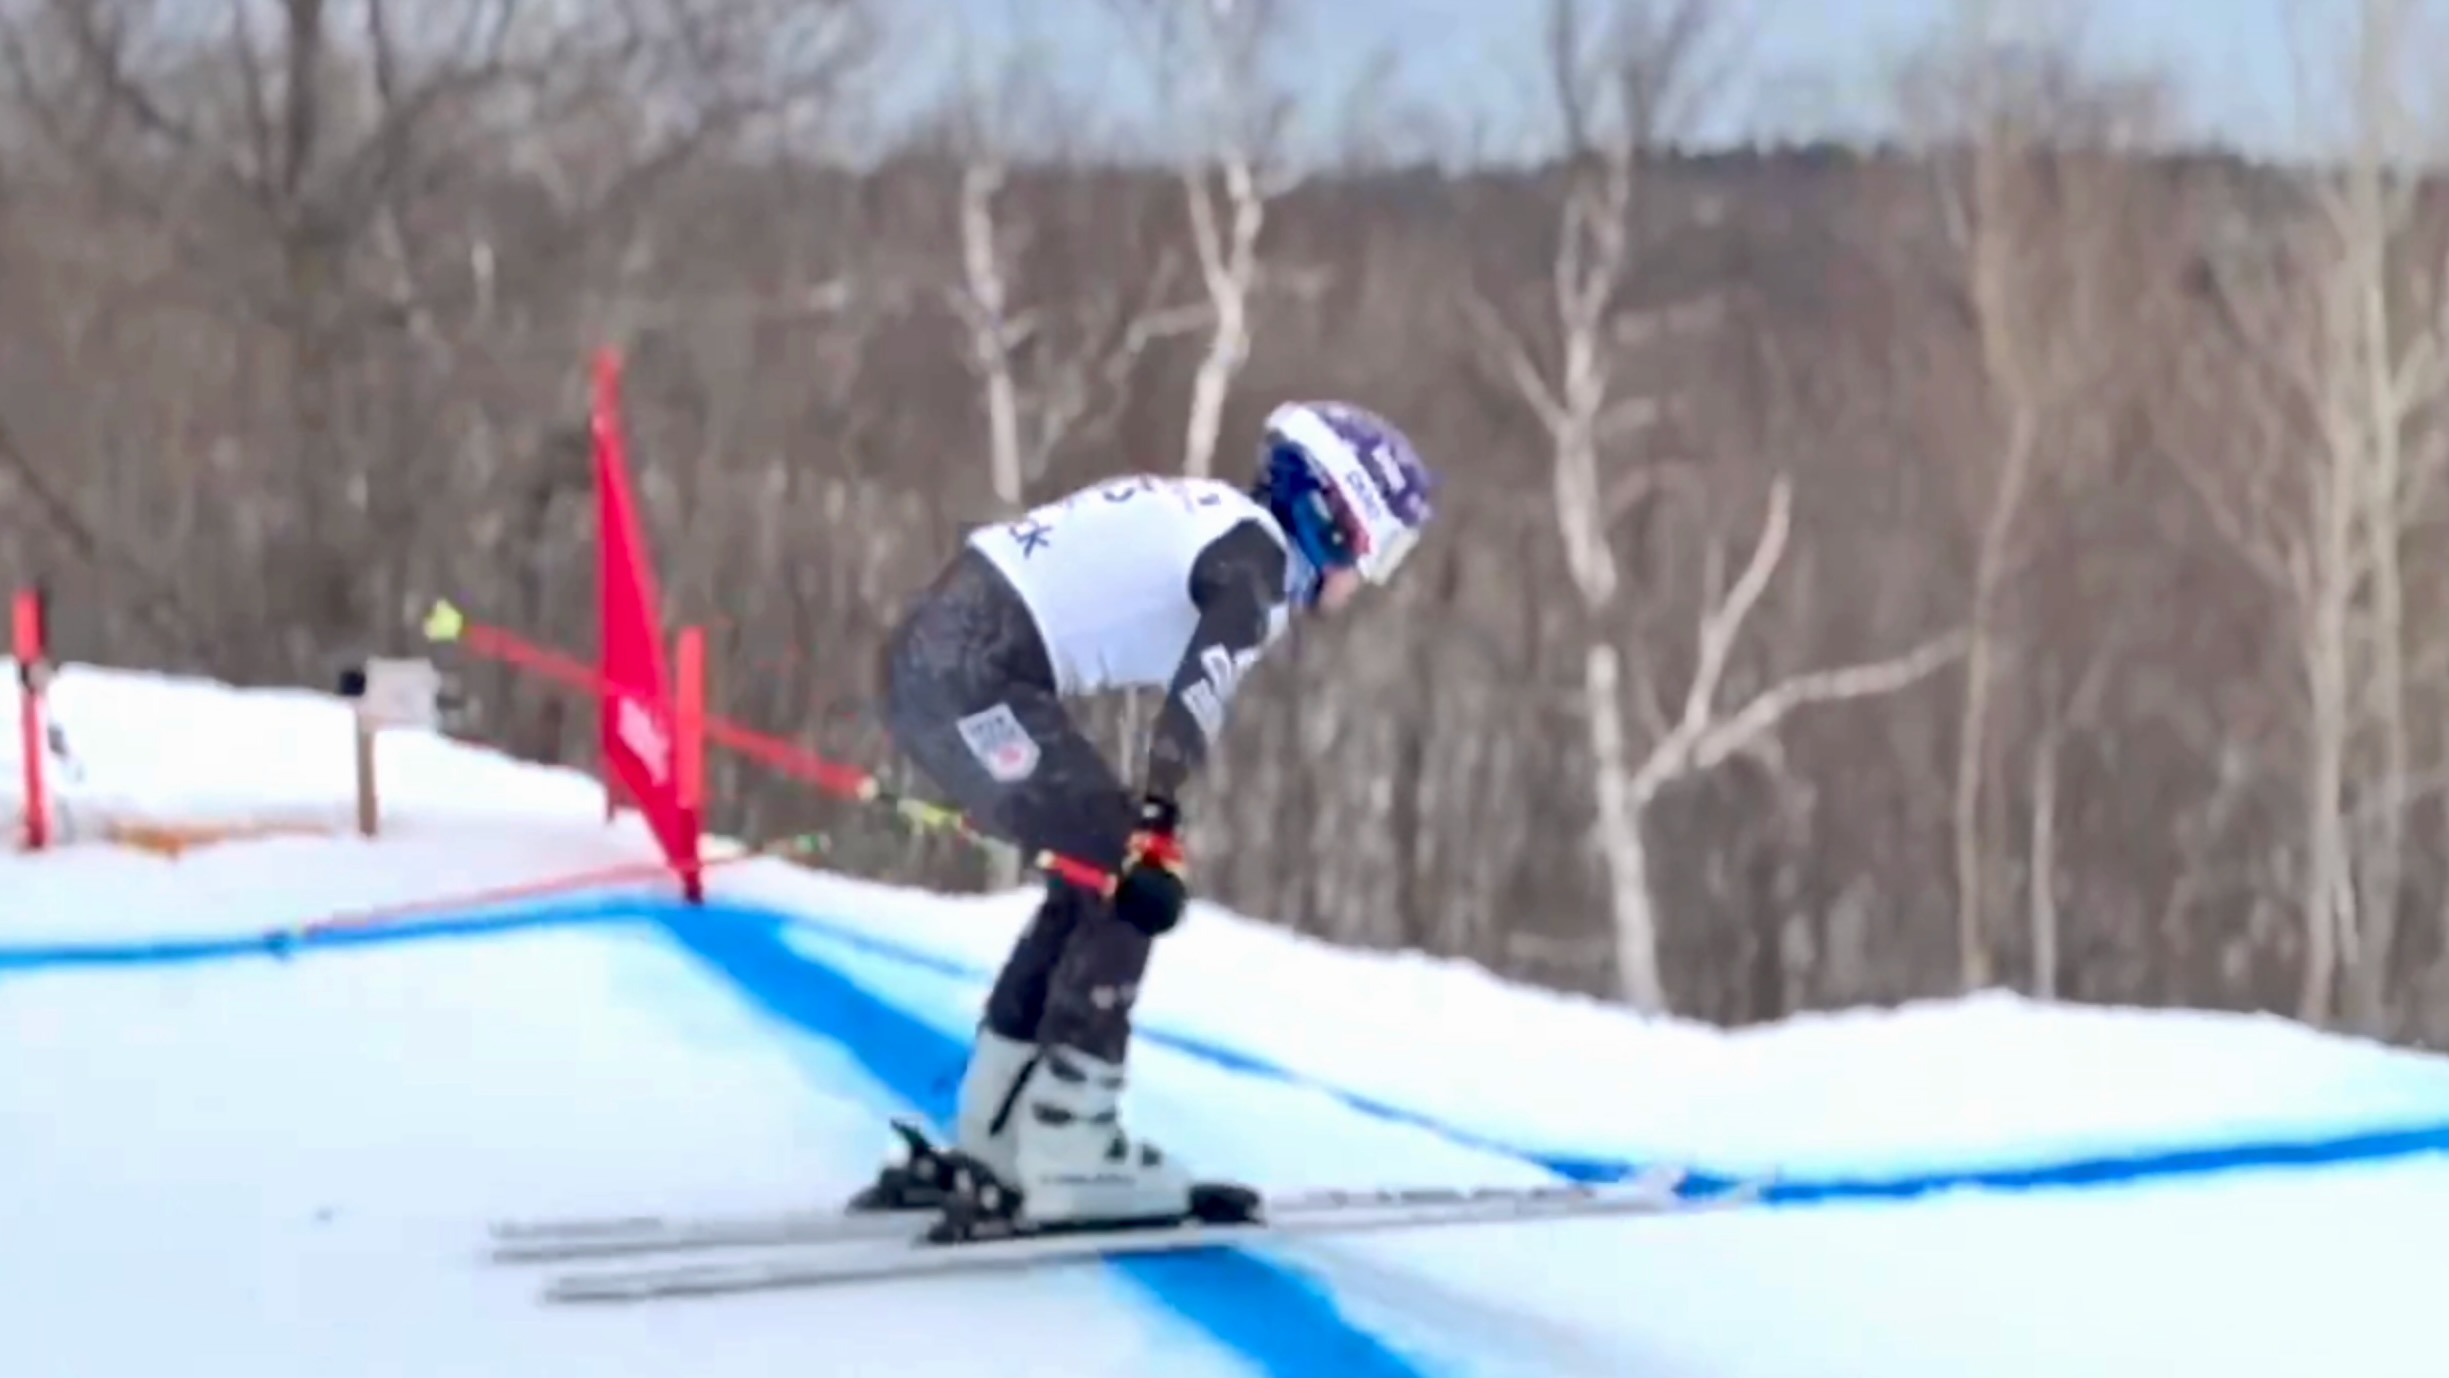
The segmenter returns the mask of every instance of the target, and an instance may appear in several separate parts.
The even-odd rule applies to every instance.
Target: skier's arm
[[[1288,554],[1275,536],[1256,522],[1242,522],[1211,543],[1193,564],[1189,596],[1201,614],[1155,720],[1148,756],[1147,792],[1171,801],[1204,761],[1242,674],[1254,663],[1270,638],[1272,612],[1284,597]]]

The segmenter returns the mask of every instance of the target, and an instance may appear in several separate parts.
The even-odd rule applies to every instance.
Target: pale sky
[[[1304,0],[1303,38],[1287,66],[1326,94],[1313,105],[1335,104],[1374,51],[1392,50],[1402,66],[1395,97],[1368,103],[1382,115],[1409,103],[1445,119],[1516,131],[1539,115],[1535,46],[1545,0]],[[2292,34],[2344,32],[2357,0],[2101,0],[2080,8],[2050,0],[1996,0],[2020,13],[2078,13],[2089,49],[2112,60],[2164,66],[2181,81],[2195,132],[2205,140],[2266,150],[2299,128]],[[1963,5],[1964,0],[1736,0],[1754,15],[1741,69],[1754,98],[1713,122],[1712,135],[1725,138],[1763,129],[1805,136],[1857,128],[1879,111],[1881,67]],[[931,41],[915,33],[887,88],[898,101],[945,71],[956,40],[992,52],[1026,26],[1055,58],[1041,68],[1073,93],[1119,109],[1146,109],[1147,83],[1103,0],[931,0],[904,10],[939,20]],[[2441,12],[2444,0],[2414,0]]]

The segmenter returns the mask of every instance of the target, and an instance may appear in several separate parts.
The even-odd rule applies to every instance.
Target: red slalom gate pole
[[[42,720],[42,701],[48,670],[42,599],[38,590],[20,591],[13,600],[12,645],[20,680],[20,720],[25,848],[36,852],[46,847],[50,830],[44,764],[46,743]]]
[[[779,772],[847,800],[887,808],[919,828],[952,833],[984,846],[1001,847],[1010,845],[983,832],[959,812],[894,793],[867,770],[830,760],[786,740],[707,713],[702,720],[702,739],[728,748]],[[424,624],[428,639],[463,646],[480,655],[533,672],[578,691],[593,694],[605,693],[608,681],[591,667],[500,627],[473,621],[448,602],[439,604]],[[1110,871],[1046,850],[1026,858],[1031,866],[1102,894],[1111,894],[1117,881]]]
[[[373,926],[430,913],[450,913],[473,908],[638,881],[649,881],[670,874],[671,867],[661,861],[628,863],[457,893],[340,911],[281,930],[294,935],[308,937]]]
[[[339,911],[274,931],[283,937],[308,938],[369,927],[428,914],[444,914],[608,886],[651,881],[670,876],[673,868],[663,860],[626,863],[461,892]],[[804,833],[699,862],[699,870],[821,849],[826,841],[820,834]]]
[[[702,746],[706,696],[703,629],[690,625],[679,632],[675,672],[677,678],[675,715],[680,726],[676,768],[677,789],[680,806],[695,815],[703,808],[705,782]]]
[[[691,625],[678,632],[675,672],[675,792],[677,805],[690,836],[702,835],[704,791],[704,733],[705,673],[702,629]],[[702,859],[694,849],[683,873],[684,888],[691,903],[702,902]]]

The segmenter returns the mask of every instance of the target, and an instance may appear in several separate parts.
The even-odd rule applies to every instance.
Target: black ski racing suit
[[[1061,703],[1048,650],[1022,596],[984,556],[967,545],[917,598],[886,647],[884,696],[887,722],[899,748],[979,826],[1033,852],[1051,850],[1111,873],[1122,867],[1137,815],[1136,800]],[[1131,1033],[1131,1007],[1151,952],[1151,936],[1114,917],[1104,899],[1056,878],[1049,881],[1046,900],[1007,958],[988,998],[986,1025],[1005,1038],[1073,1047],[1102,1060],[1121,1062]],[[1243,521],[1212,541],[1193,562],[1188,593],[1199,617],[1153,726],[1144,791],[1172,800],[1205,761],[1231,682],[1215,683],[1205,669],[1219,655],[1246,666],[1268,642],[1271,615],[1285,597],[1288,556],[1278,537],[1255,521]],[[957,729],[962,718],[1005,704],[1038,748],[1038,763],[1025,779],[1009,784],[992,777]]]

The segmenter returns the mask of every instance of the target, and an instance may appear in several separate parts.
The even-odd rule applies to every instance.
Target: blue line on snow
[[[176,938],[113,942],[74,942],[0,947],[0,972],[13,970],[164,965],[255,956],[286,957],[302,950],[382,945],[425,939],[484,936],[517,931],[588,924],[645,925],[652,921],[635,895],[607,894],[546,902],[528,902],[300,935],[286,928],[243,936]]]
[[[2449,1125],[2374,1130],[2311,1140],[2144,1150],[2126,1154],[2108,1154],[2032,1166],[1931,1173],[1907,1177],[1774,1182],[1764,1191],[1764,1201],[1794,1204],[1853,1199],[1909,1199],[1958,1189],[2025,1190],[2123,1184],[2259,1168],[2363,1163],[2449,1152]],[[1719,1190],[1744,1180],[1739,1177],[1707,1176],[1695,1180],[1696,1191]]]
[[[1842,1200],[1908,1199],[1960,1189],[2021,1190],[2122,1184],[2246,1169],[2344,1164],[2449,1152],[2449,1121],[2434,1124],[2361,1130],[2308,1139],[2145,1149],[2030,1165],[1931,1171],[1891,1177],[1842,1177],[1769,1181],[1760,1199],[1771,1204],[1800,1204]],[[1620,1182],[1637,1175],[1644,1165],[1633,1161],[1545,1153],[1488,1139],[1381,1100],[1319,1084],[1293,1071],[1231,1048],[1179,1036],[1154,1036],[1191,1054],[1245,1074],[1317,1090],[1363,1114],[1436,1133],[1455,1142],[1526,1160],[1569,1180],[1587,1183]],[[1698,1170],[1686,1180],[1687,1193],[1709,1194],[1737,1187],[1760,1175]]]
[[[2449,1153],[2449,1121],[2363,1129],[2317,1138],[2152,1149],[2011,1167],[1932,1171],[1898,1176],[1779,1180],[1769,1186],[1766,1201],[1796,1204],[1855,1199],[1910,1199],[1957,1189],[2030,1190],[2125,1184],[2246,1169],[2350,1164]],[[0,947],[0,974],[13,969],[146,965],[232,958],[446,937],[465,937],[577,923],[649,924],[671,903],[658,897],[614,893],[288,939],[279,931],[251,937]],[[1312,1090],[1366,1115],[1430,1132],[1455,1143],[1525,1161],[1573,1181],[1623,1181],[1643,1165],[1625,1159],[1563,1154],[1507,1144],[1380,1100],[1318,1081],[1263,1058],[1208,1041],[1146,1027],[1140,1036],[1238,1072]],[[968,964],[919,950],[810,915],[725,902],[723,909],[810,931],[864,953],[953,978],[983,981],[988,974]],[[1747,1178],[1747,1174],[1701,1170],[1692,1187],[1704,1193]],[[931,1086],[959,1059],[955,1049],[931,1072]]]
[[[878,1081],[941,1126],[950,1122],[952,1089],[938,1073],[961,1054],[955,1040],[872,995],[840,972],[793,952],[778,935],[789,914],[719,905],[698,909],[660,899],[615,893],[302,935],[281,928],[252,936],[0,947],[0,970],[119,968],[291,955],[314,950],[486,936],[557,926],[614,925],[660,929],[765,1010],[848,1049]],[[1332,1297],[1308,1280],[1239,1250],[1214,1250],[1119,1260],[1116,1266],[1163,1302],[1271,1375],[1351,1374],[1355,1378],[1424,1378],[1424,1371],[1342,1315]]]
[[[954,1094],[939,1072],[962,1051],[956,1039],[872,994],[832,966],[800,954],[780,938],[785,916],[719,904],[696,909],[675,905],[659,911],[676,941],[775,1017],[847,1048],[880,1083],[944,1129],[953,1121]],[[1349,1375],[1353,1378],[1419,1378],[1421,1369],[1342,1315],[1328,1292],[1299,1275],[1239,1250],[1213,1249],[1171,1255],[1120,1259],[1113,1266],[1270,1375]]]
[[[2237,1170],[2371,1162],[2449,1152],[2449,1120],[2421,1124],[2363,1129],[2315,1138],[2149,1149],[2022,1166],[1930,1171],[1900,1176],[1774,1180],[1765,1188],[1762,1199],[1772,1204],[1801,1204],[1840,1200],[1909,1199],[1960,1189],[2023,1190],[2124,1184]],[[1261,1057],[1214,1042],[1143,1026],[1138,1036],[1230,1070],[1320,1093],[1363,1115],[1432,1133],[1457,1145],[1529,1162],[1568,1180],[1585,1183],[1621,1182],[1638,1175],[1648,1164],[1632,1160],[1550,1152],[1506,1143],[1364,1094],[1333,1086]],[[949,977],[982,982],[992,975],[968,964],[909,947],[813,915],[783,914],[778,917],[857,951]],[[1687,1180],[1687,1192],[1710,1195],[1755,1179],[1761,1174],[1695,1170]]]

